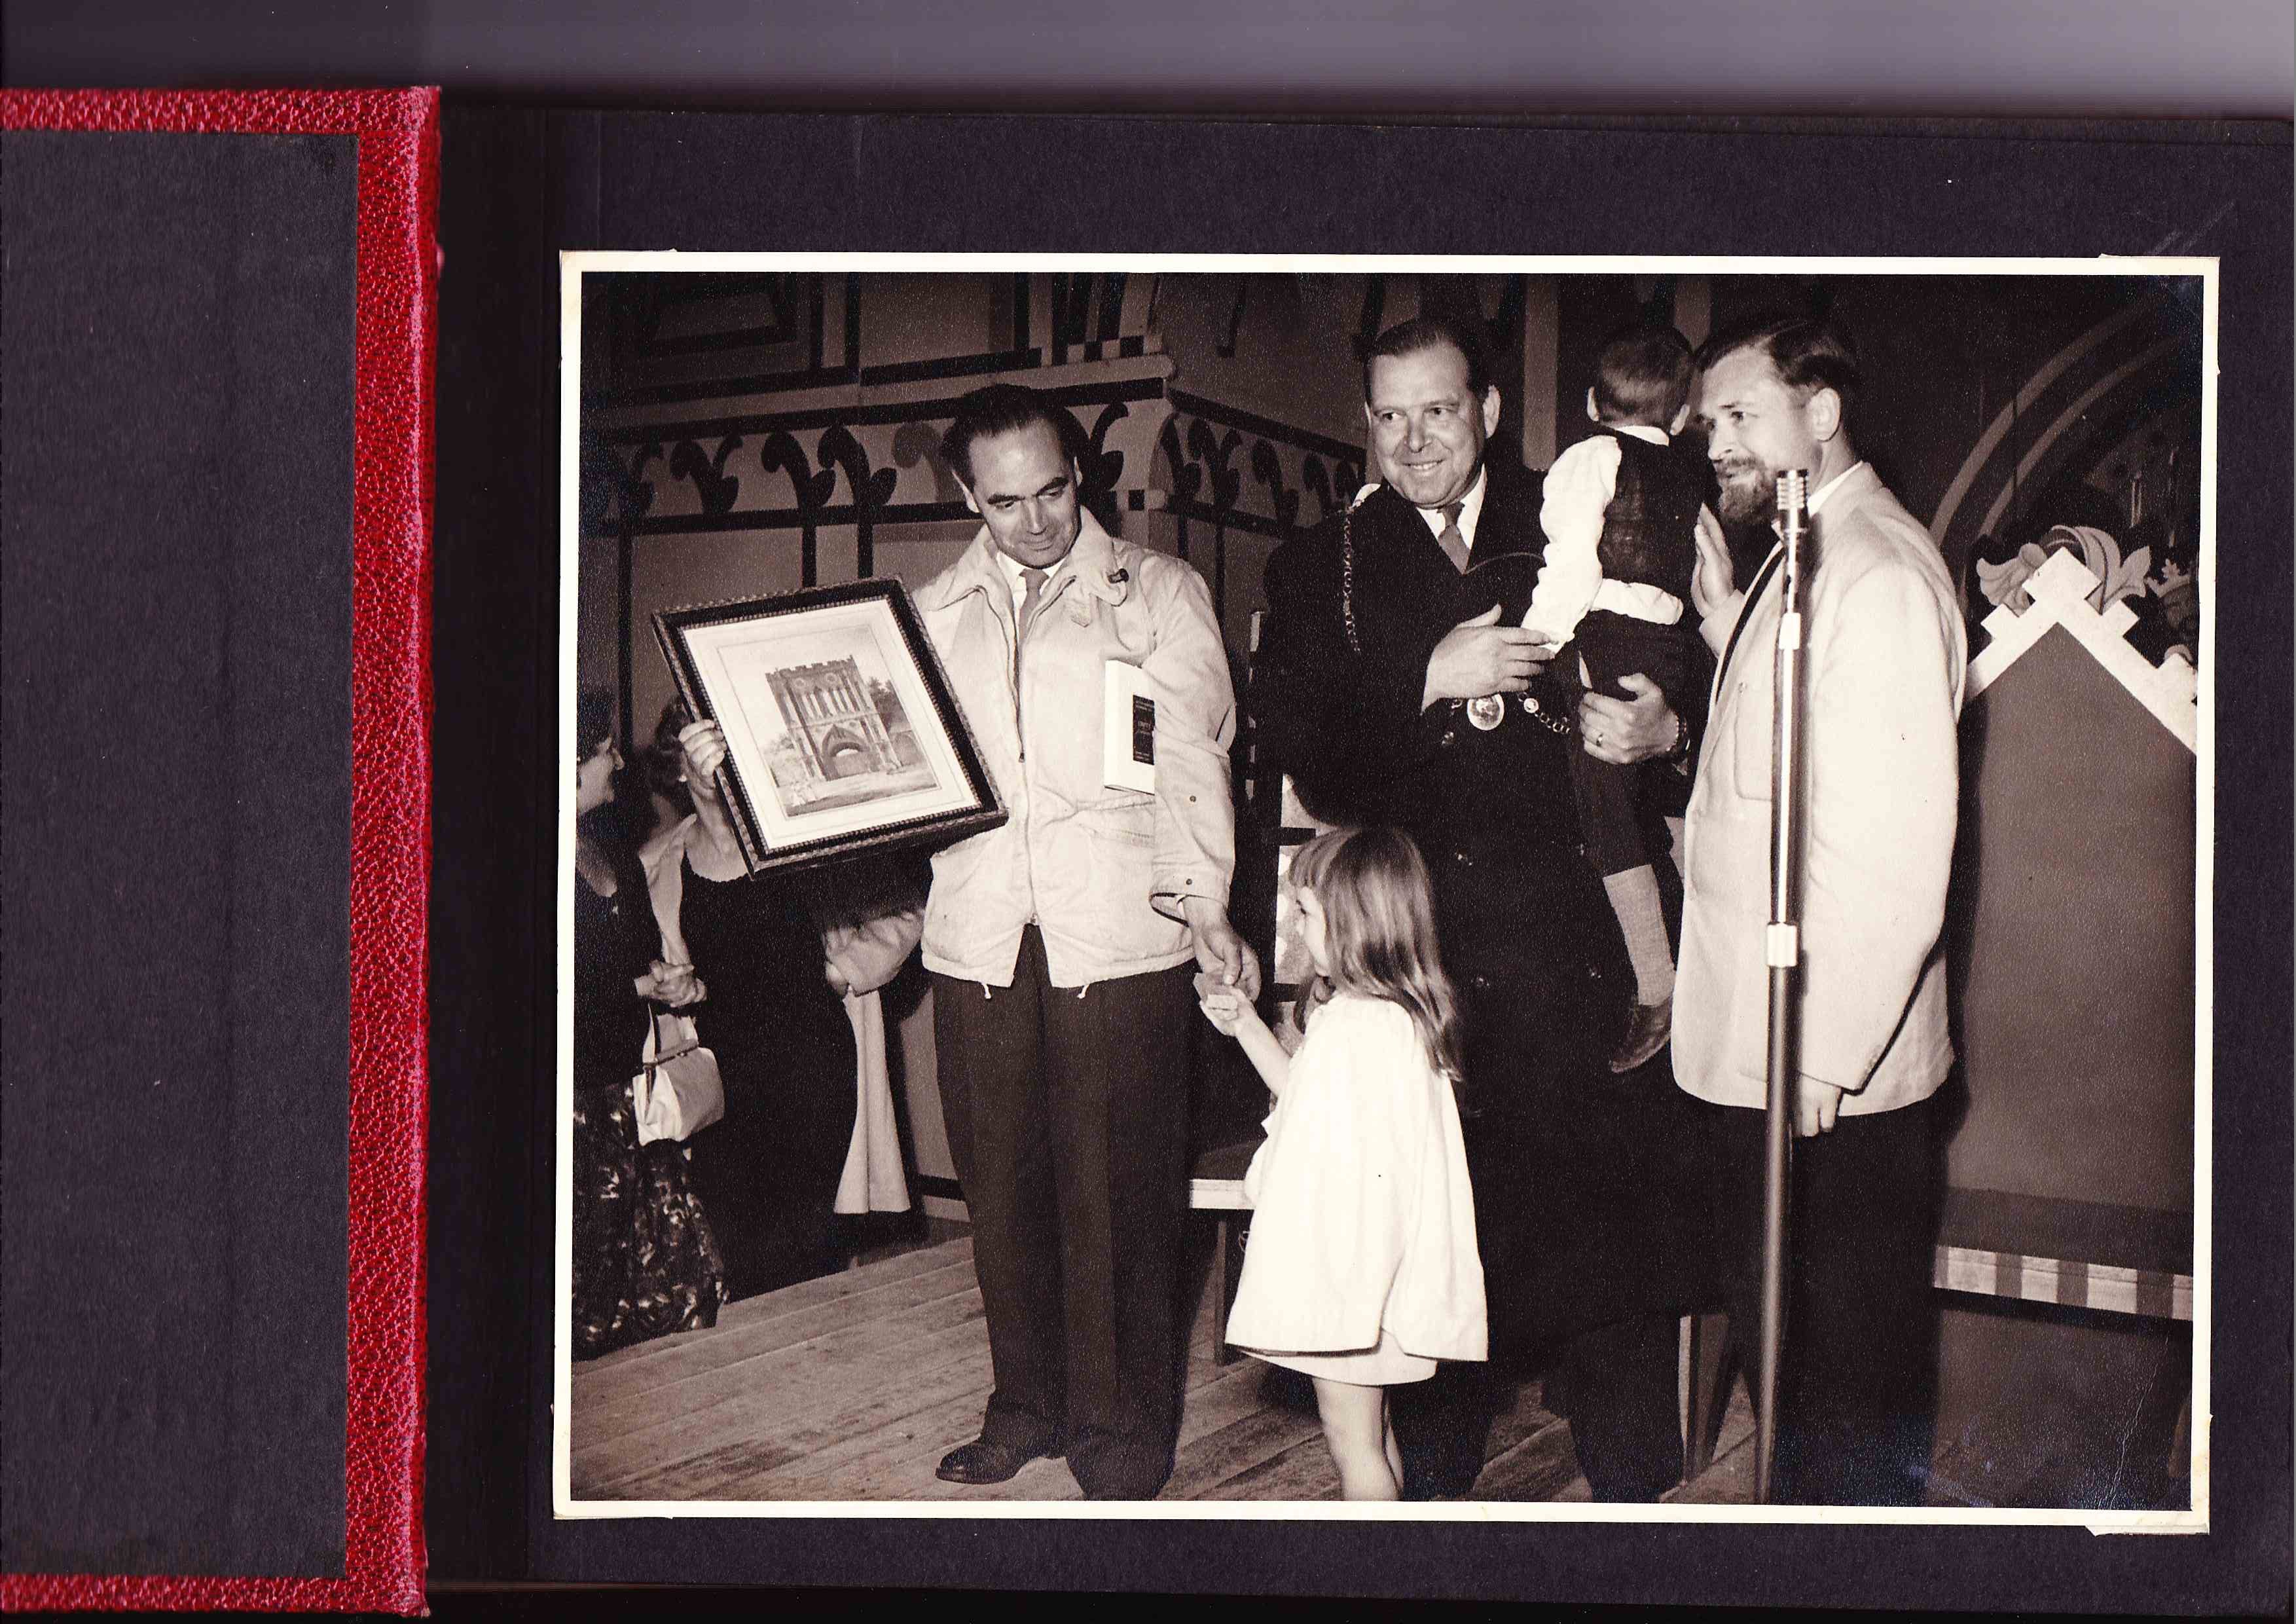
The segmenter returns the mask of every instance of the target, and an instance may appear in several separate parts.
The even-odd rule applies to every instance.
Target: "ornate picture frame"
[[[864,851],[955,841],[1002,824],[1008,816],[906,591],[897,580],[873,578],[765,597],[674,608],[652,616],[656,636],[688,712],[720,724],[727,743],[718,785],[750,875],[813,867]]]

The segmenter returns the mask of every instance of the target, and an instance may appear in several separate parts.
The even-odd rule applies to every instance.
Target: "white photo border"
[[[557,1110],[555,1126],[551,1491],[554,1519],[570,1521],[648,1518],[1099,1520],[1684,1523],[2085,1527],[2094,1533],[2201,1534],[2209,1530],[2210,1368],[2212,1316],[2212,1079],[2216,639],[2220,266],[2216,257],[2150,255],[2087,258],[1980,257],[1249,255],[1080,253],[688,252],[674,250],[583,250],[561,253],[559,761],[572,759],[577,671],[583,276],[614,272],[1004,273],[1045,271],[1318,274],[1369,271],[1446,274],[2101,276],[2197,277],[2202,284],[2201,532],[2195,841],[2194,1202],[2189,1510],[2110,1512],[2071,1508],[1845,1507],[1482,1502],[1381,1505],[1312,1502],[773,1502],[576,1500],[570,1490],[573,775],[561,772],[557,878]]]

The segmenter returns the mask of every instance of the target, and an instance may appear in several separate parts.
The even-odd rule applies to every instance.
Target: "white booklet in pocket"
[[[1103,701],[1103,783],[1107,788],[1153,792],[1156,787],[1155,762],[1156,699],[1154,683],[1140,667],[1111,658],[1104,661]]]

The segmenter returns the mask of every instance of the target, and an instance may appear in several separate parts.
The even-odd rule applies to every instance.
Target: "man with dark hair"
[[[1398,323],[1382,331],[1365,351],[1363,362],[1363,388],[1365,403],[1371,400],[1374,371],[1382,361],[1399,360],[1428,352],[1447,349],[1460,355],[1465,365],[1464,390],[1468,397],[1479,403],[1493,387],[1486,349],[1480,337],[1467,324],[1440,315],[1428,315]]]
[[[1695,358],[1702,378],[1721,360],[1742,350],[1758,351],[1783,386],[1808,399],[1820,390],[1832,390],[1836,401],[1833,410],[1844,432],[1863,379],[1854,344],[1845,329],[1829,318],[1810,316],[1778,315],[1754,318],[1710,336]]]
[[[960,400],[956,415],[943,435],[940,448],[944,460],[969,496],[974,487],[973,447],[979,441],[1040,426],[1051,433],[1061,455],[1073,461],[1075,432],[1073,417],[1037,390],[1002,381],[972,390]]]
[[[1417,838],[1433,872],[1444,956],[1467,1009],[1466,1124],[1495,1355],[1548,1352],[1548,1401],[1568,1413],[1579,1459],[1598,1497],[1652,1500],[1679,1480],[1675,1312],[1693,1295],[1702,1218],[1686,1149],[1688,1106],[1659,1060],[1617,1078],[1607,1064],[1627,1027],[1635,981],[1599,876],[1582,851],[1570,776],[1577,725],[1533,684],[1554,651],[1519,626],[1541,554],[1539,484],[1512,457],[1487,454],[1501,410],[1472,331],[1423,319],[1382,334],[1366,364],[1365,414],[1379,482],[1313,534],[1279,547],[1267,566],[1267,612],[1252,696],[1266,757],[1291,776],[1308,810],[1331,822],[1398,825]],[[1465,1494],[1480,1471],[1496,1391],[1480,1366],[1455,1366],[1391,1397],[1408,1497]]]
[[[936,853],[922,945],[934,988],[938,1074],[953,1157],[968,1205],[996,1381],[980,1436],[940,1462],[940,1477],[969,1485],[1006,1481],[1032,1458],[1065,1454],[1078,1484],[1094,1498],[1152,1498],[1169,1476],[1178,1425],[1178,1256],[1185,1211],[1189,1040],[1195,1022],[1192,968],[1257,995],[1259,965],[1226,916],[1234,854],[1228,755],[1234,726],[1232,679],[1207,586],[1187,563],[1112,537],[1083,509],[1062,407],[1034,390],[1000,383],[967,396],[945,441],[945,455],[982,528],[965,554],[915,595],[925,626],[1010,816],[1005,824]],[[1103,726],[1111,687],[1128,696],[1133,740],[1146,724],[1153,744],[1119,775],[1110,773]]]
[[[1778,473],[1807,471],[1810,523],[1803,612],[1805,834],[1798,952],[1800,1046],[1786,1346],[1780,1373],[1775,1495],[1786,1502],[1918,1505],[1931,1453],[1931,1256],[1939,1189],[1933,1096],[1952,1065],[1940,931],[1958,809],[1956,723],[1964,695],[1966,637],[1953,581],[1933,542],[1855,451],[1846,416],[1859,380],[1854,346],[1830,321],[1792,317],[1756,322],[1718,336],[1702,352],[1701,402],[1725,516],[1743,522],[1774,513]],[[1734,1321],[1757,1324],[1767,1026],[1766,1000],[1774,660],[1780,622],[1779,548],[1740,594],[1718,534],[1702,528],[1701,568],[1692,587],[1705,640],[1720,660],[1709,730],[1692,794],[1675,1043],[1675,1074],[1710,1121],[1726,1240],[1732,1245]],[[1651,734],[1640,720],[1620,724],[1647,746]]]

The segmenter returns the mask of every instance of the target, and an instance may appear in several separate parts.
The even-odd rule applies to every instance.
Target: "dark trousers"
[[[1011,988],[934,976],[939,1080],[952,1155],[970,1211],[996,1383],[981,1430],[985,1439],[1034,1451],[1064,1449],[1079,1484],[1095,1497],[1149,1498],[1169,1477],[1180,1400],[1178,1269],[1187,1200],[1188,1052],[1194,1013],[1191,966],[1095,983],[1080,991],[1051,987],[1039,933],[1028,930]]]
[[[1678,1418],[1678,1317],[1670,1314],[1641,1314],[1600,1325],[1554,1346],[1546,1361],[1546,1407],[1569,1420],[1574,1452],[1596,1501],[1652,1502],[1680,1481],[1683,1453]],[[1466,1495],[1482,1469],[1487,1441],[1502,1397],[1500,1374],[1487,1364],[1444,1364],[1430,1381],[1390,1388],[1390,1410],[1404,1464],[1406,1499]]]
[[[1620,698],[1632,697],[1619,681],[1625,674],[1640,673],[1657,684],[1678,714],[1684,712],[1693,672],[1687,629],[1680,625],[1660,626],[1606,611],[1590,611],[1581,620],[1570,647],[1586,661],[1592,691]],[[1602,761],[1578,749],[1571,753],[1570,770],[1581,833],[1591,858],[1604,876],[1617,875],[1652,863],[1641,800],[1645,775],[1639,766],[1620,766]],[[1563,667],[1575,677],[1576,662],[1565,658]]]
[[[1932,1101],[1890,1111],[1840,1117],[1832,1133],[1794,1140],[1789,1190],[1788,1278],[1772,1497],[1782,1504],[1919,1505],[1927,1479],[1933,1444],[1938,1318],[1931,1282],[1940,1187]],[[1718,1206],[1731,1259],[1729,1309],[1734,1338],[1751,1375],[1757,1356],[1759,1315],[1763,1112],[1703,1104],[1715,1149]]]

